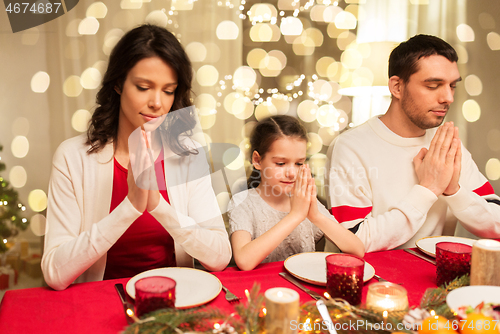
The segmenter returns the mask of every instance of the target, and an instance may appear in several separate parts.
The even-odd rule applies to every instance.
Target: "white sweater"
[[[423,146],[428,148],[437,128],[428,130],[424,136],[415,138],[403,138],[390,131],[377,116],[363,124],[340,135],[330,147],[328,154],[327,190],[331,212],[344,227],[349,228],[363,241],[367,252],[390,249],[414,247],[417,240],[423,237],[439,235],[463,235],[468,231],[480,238],[500,238],[500,198],[496,196],[490,184],[479,171],[469,152],[462,145],[462,168],[459,182],[461,189],[452,196],[436,196],[428,189],[419,185],[413,162],[414,158]],[[457,219],[463,227],[457,224]]]
[[[65,141],[58,148],[54,156],[48,195],[47,220],[44,253],[42,259],[42,268],[45,280],[49,286],[57,290],[64,289],[73,282],[81,282],[102,280],[106,264],[106,252],[141,214],[127,198],[110,213],[113,176],[113,144],[108,144],[99,153],[87,154],[86,136],[82,135]],[[175,241],[175,253],[178,266],[193,267],[193,258],[197,258],[208,270],[223,270],[231,259],[231,249],[228,237],[211,184],[208,168],[203,149],[199,148],[200,154],[181,157],[173,154],[164,143],[165,153],[165,174],[168,181],[167,189],[170,205],[161,196],[159,205],[150,213],[161,223]]]

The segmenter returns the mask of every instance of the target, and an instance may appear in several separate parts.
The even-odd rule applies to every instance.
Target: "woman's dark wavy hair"
[[[251,155],[252,157],[254,150],[263,158],[270,149],[274,141],[284,137],[290,137],[308,142],[307,131],[297,118],[286,115],[278,115],[276,116],[272,116],[262,120],[254,128],[250,137]],[[252,167],[252,171],[247,181],[248,188],[255,188],[261,183],[261,175],[260,171]]]
[[[120,104],[120,96],[115,89],[121,91],[126,78],[129,72],[140,60],[151,57],[158,57],[171,67],[177,75],[178,83],[173,104],[169,115],[166,119],[168,130],[167,143],[172,151],[181,155],[196,154],[198,151],[192,151],[181,145],[179,136],[183,133],[189,133],[195,126],[194,108],[189,108],[185,111],[177,113],[175,111],[192,105],[191,98],[191,87],[193,74],[190,60],[179,42],[174,35],[164,28],[153,25],[145,24],[131,30],[124,35],[112,50],[106,72],[103,77],[102,86],[97,94],[96,101],[98,105],[92,116],[87,134],[87,144],[91,146],[87,153],[98,153],[108,142],[117,140]]]
[[[413,37],[397,46],[390,54],[388,69],[389,78],[393,76],[398,76],[406,84],[409,80],[411,75],[418,71],[418,61],[419,59],[433,55],[439,55],[444,57],[451,62],[458,62],[458,55],[452,46],[443,40],[435,36],[419,34]]]

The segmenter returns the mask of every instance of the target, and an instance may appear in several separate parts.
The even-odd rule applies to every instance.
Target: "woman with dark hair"
[[[243,270],[251,270],[261,262],[282,261],[296,253],[315,251],[315,243],[324,235],[331,240],[344,252],[364,256],[364,246],[354,234],[342,227],[317,199],[315,182],[311,175],[311,171],[306,163],[307,133],[304,127],[296,118],[285,115],[277,115],[260,121],[255,127],[250,138],[252,173],[248,181],[249,190],[234,195],[228,207],[229,222],[234,259],[238,267]]]
[[[183,48],[174,36],[164,28],[151,25],[142,25],[126,33],[112,51],[97,99],[98,106],[93,114],[87,134],[67,140],[61,144],[54,155],[47,210],[47,223],[42,268],[47,284],[57,290],[64,289],[72,283],[133,276],[145,270],[173,266],[193,266],[193,258],[197,258],[206,269],[215,271],[224,269],[230,261],[231,250],[227,234],[210,181],[210,175],[203,148],[189,137],[197,124],[190,98],[192,74],[191,64]],[[145,146],[149,154],[137,155],[133,147]],[[139,178],[150,181],[151,186],[137,185]],[[150,168],[139,170],[131,166],[151,164]]]

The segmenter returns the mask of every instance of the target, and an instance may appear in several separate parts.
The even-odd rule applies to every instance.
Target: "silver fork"
[[[222,286],[223,290],[224,288],[225,294],[225,298],[228,302],[232,303],[240,301],[238,300],[241,298],[235,295],[230,291],[223,285]]]

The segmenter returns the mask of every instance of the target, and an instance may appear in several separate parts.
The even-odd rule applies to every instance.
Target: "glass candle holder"
[[[176,281],[170,278],[159,276],[153,276],[140,279],[135,283],[136,299],[135,298],[136,312],[139,317],[145,314],[164,308],[175,308],[175,293]]]
[[[363,283],[364,267],[365,261],[362,259],[353,255],[345,254],[331,254],[326,257],[327,280],[326,289],[332,298],[342,298],[352,305],[357,305],[361,303]]]
[[[459,243],[447,242],[440,242],[436,244],[436,280],[437,286],[440,286],[466,274],[470,274],[470,267],[472,248],[471,246]]]
[[[373,309],[381,311],[395,311],[404,310],[408,309],[409,303],[408,305],[407,290],[400,285],[388,282],[378,282],[370,285],[368,288],[366,303],[367,307],[373,308]]]
[[[265,295],[266,314],[265,323],[266,332],[270,333],[293,334],[297,333],[297,326],[292,326],[293,321],[297,322],[299,318],[299,294],[294,290],[287,288],[278,287],[266,290]]]

